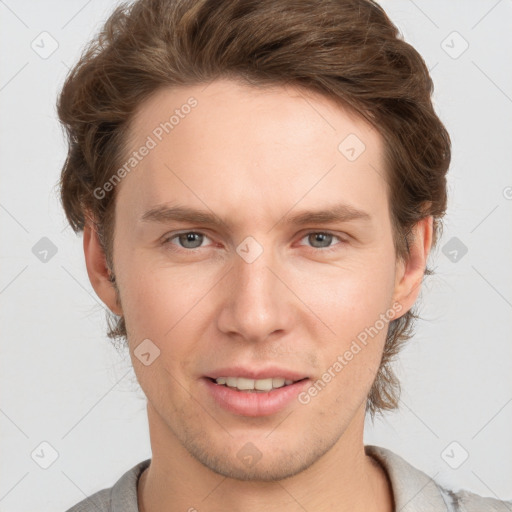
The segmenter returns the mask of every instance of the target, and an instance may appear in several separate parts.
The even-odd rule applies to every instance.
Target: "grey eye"
[[[188,248],[192,249],[200,247],[202,243],[204,236],[203,234],[192,232],[186,232],[188,233],[183,233],[176,236],[178,238],[180,243],[184,248]]]
[[[312,245],[313,247],[318,248],[329,247],[332,241],[333,237],[333,235],[326,233],[319,232],[317,233],[312,233],[308,235],[308,240]],[[315,245],[316,241],[320,243],[320,245]]]

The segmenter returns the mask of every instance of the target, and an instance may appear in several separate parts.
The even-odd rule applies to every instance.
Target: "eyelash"
[[[327,231],[309,231],[302,236],[300,240],[302,240],[310,235],[317,234],[329,235],[339,240],[341,244],[336,244],[333,246],[325,248],[320,248],[310,247],[313,251],[318,252],[325,252],[323,253],[334,251],[338,249],[338,245],[347,243],[344,239],[334,233]],[[194,252],[197,250],[201,249],[201,247],[190,249],[174,245],[170,241],[182,235],[190,234],[191,233],[201,235],[205,237],[209,238],[207,235],[199,231],[185,231],[177,233],[173,234],[164,238],[162,245],[173,245],[178,248],[175,250],[181,250],[189,252]]]

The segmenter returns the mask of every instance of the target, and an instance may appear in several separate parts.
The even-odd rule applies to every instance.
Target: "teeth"
[[[242,391],[261,391],[266,392],[283,387],[283,386],[293,384],[292,380],[281,378],[280,377],[263,379],[251,379],[240,377],[221,377],[216,379],[216,383],[220,385],[226,385],[229,387],[235,388]]]
[[[232,387],[236,387],[237,382],[237,378],[232,377],[228,377],[227,379],[226,377],[226,382],[227,386]]]

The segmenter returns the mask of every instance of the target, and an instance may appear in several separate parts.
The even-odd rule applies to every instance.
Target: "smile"
[[[284,377],[276,377],[261,379],[253,379],[242,377],[220,377],[214,380],[219,385],[224,385],[231,388],[234,388],[240,391],[259,392],[268,392],[274,389],[278,389],[284,386],[288,386],[294,382],[293,380],[282,378]]]

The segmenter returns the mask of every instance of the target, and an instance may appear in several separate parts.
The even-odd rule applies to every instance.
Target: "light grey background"
[[[127,354],[115,350],[106,336],[104,307],[92,290],[85,269],[81,236],[76,237],[66,223],[55,188],[65,156],[65,140],[56,119],[55,100],[66,73],[117,2],[104,0],[32,1],[0,0],[0,145],[1,167],[0,220],[2,238],[0,284],[1,356],[0,362],[1,406],[0,511],[61,511],[101,488],[112,485],[125,471],[150,455],[144,397],[135,380]],[[367,427],[365,442],[389,447],[440,482],[453,489],[465,488],[486,496],[512,499],[512,330],[512,65],[512,0],[449,1],[389,0],[381,2],[404,36],[424,56],[435,83],[435,105],[453,140],[453,159],[449,174],[449,206],[443,238],[429,260],[437,274],[426,278],[420,301],[424,320],[417,324],[417,335],[404,350],[396,366],[403,383],[401,410]],[[55,245],[58,252],[43,263],[31,250],[45,236]],[[468,249],[465,255],[454,245],[454,236]],[[58,47],[50,56],[39,54],[50,51],[57,42]]]

